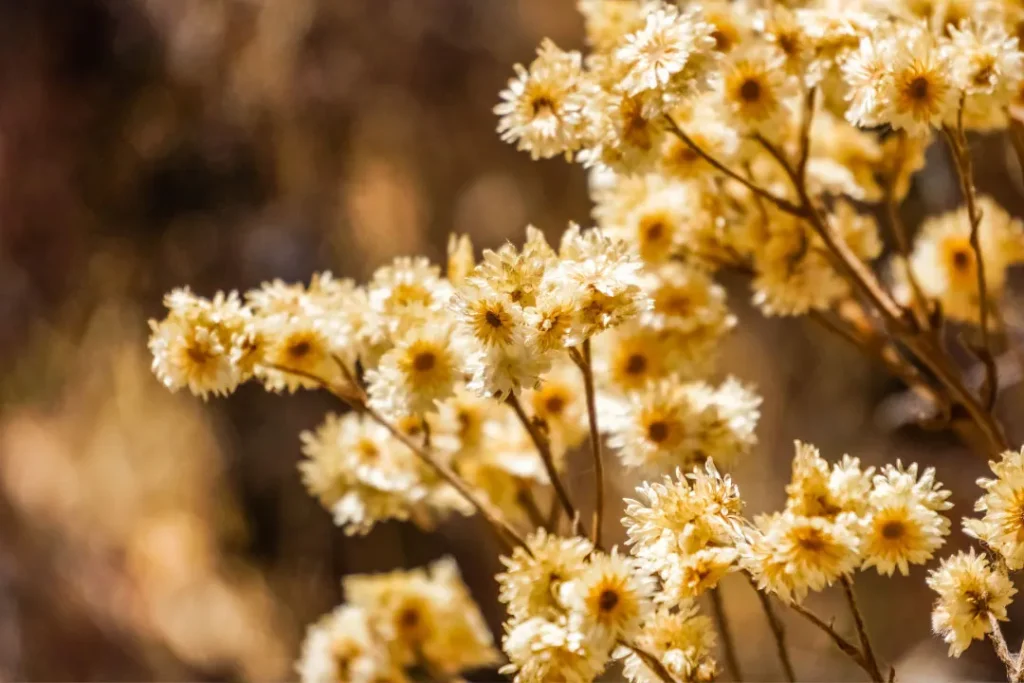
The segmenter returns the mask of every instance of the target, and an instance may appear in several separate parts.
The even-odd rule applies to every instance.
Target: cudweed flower
[[[373,683],[382,679],[403,680],[404,676],[392,661],[385,641],[373,630],[366,610],[352,605],[342,605],[309,627],[306,634],[296,669],[302,683],[332,683],[341,680],[357,683]]]
[[[430,669],[452,675],[460,671],[494,664],[498,660],[492,638],[481,613],[472,600],[452,558],[445,558],[434,562],[426,568],[372,575],[353,575],[343,579],[343,589],[349,603],[367,611],[371,623],[384,638],[393,659],[404,667],[426,662]]]
[[[991,565],[984,555],[978,555],[972,550],[945,559],[939,568],[929,574],[928,586],[938,594],[932,613],[932,628],[949,646],[950,656],[959,657],[975,639],[982,639],[991,630],[990,615],[1001,622],[1007,620],[1007,609],[1016,590],[1011,581],[1004,571]]]
[[[787,512],[759,516],[755,520],[756,526],[738,546],[741,566],[755,578],[759,589],[766,590],[776,595],[785,602],[802,602],[809,591],[820,591],[857,569],[860,559],[860,544],[856,517],[850,514],[840,514],[832,521],[819,517],[806,517]]]
[[[681,601],[674,610],[662,607],[646,623],[636,642],[647,651],[655,655],[672,675],[681,680],[702,682],[714,680],[718,672],[717,664],[713,657],[716,640],[715,631],[709,618],[699,614],[695,604],[691,601]],[[623,649],[624,659],[623,673],[632,683],[662,683],[660,679],[636,653]]]
[[[554,621],[539,617],[533,617],[507,625],[507,632],[503,640],[503,648],[509,659],[509,663],[501,668],[501,673],[514,674],[515,683],[539,683],[543,681],[559,680],[568,683],[588,683],[596,678],[604,669],[609,657],[586,640],[582,633],[569,629],[563,620]]]
[[[564,52],[547,39],[538,50],[538,55],[528,69],[516,64],[516,77],[509,80],[508,87],[501,94],[502,102],[495,106],[494,111],[500,118],[498,128],[503,140],[517,143],[518,149],[528,151],[535,160],[574,152],[583,142],[585,131],[582,58],[579,52]]]
[[[978,288],[976,255],[970,244],[970,223],[965,207],[924,221],[909,264],[923,292],[941,303],[945,315],[953,319],[973,322],[977,320],[980,305]],[[978,230],[982,257],[984,261],[987,294],[994,299],[998,298],[1005,285],[1007,268],[1024,260],[1024,228],[1019,220],[1012,218],[992,197],[982,196],[977,199],[982,218]],[[905,301],[909,298],[908,285],[904,284],[901,293]],[[897,272],[901,284],[906,274]]]
[[[548,534],[544,529],[540,529],[527,539],[529,554],[522,548],[516,548],[509,557],[501,558],[507,570],[496,577],[499,585],[499,599],[506,605],[509,615],[515,620],[558,615],[563,612],[558,596],[562,585],[579,577],[586,565],[586,559],[593,549],[589,542],[581,538],[564,538]]]
[[[981,519],[964,519],[964,531],[983,542],[1000,556],[1010,571],[1024,568],[1024,451],[1005,451],[998,461],[989,462],[990,467],[995,475],[993,479],[980,479],[978,483],[986,492],[976,503],[975,510],[984,513]]]
[[[609,649],[618,640],[629,642],[636,638],[642,624],[653,608],[652,598],[656,588],[655,582],[633,558],[621,555],[613,548],[610,554],[596,553],[591,555],[585,568],[578,576],[560,587],[560,600],[569,608],[569,626],[584,634],[591,643],[606,643],[605,649]]]

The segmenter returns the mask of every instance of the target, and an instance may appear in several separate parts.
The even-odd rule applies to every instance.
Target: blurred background
[[[498,140],[492,108],[516,61],[528,62],[544,35],[565,47],[582,47],[582,21],[568,0],[0,0],[0,680],[282,680],[294,678],[292,665],[306,625],[339,602],[341,575],[420,565],[452,553],[498,634],[502,615],[495,599],[496,550],[475,520],[455,520],[429,532],[387,523],[364,538],[345,538],[300,485],[298,431],[315,426],[334,405],[322,395],[268,396],[255,386],[211,403],[165,392],[148,370],[146,318],[163,315],[159,299],[172,286],[187,284],[200,293],[252,287],[272,277],[305,281],[315,269],[361,280],[395,255],[421,253],[440,260],[449,231],[470,233],[478,249],[521,238],[529,221],[555,237],[571,218],[585,223],[589,213],[584,171],[557,160],[538,164]],[[984,464],[949,436],[898,427],[902,389],[841,342],[803,321],[765,320],[747,306],[748,290],[741,281],[727,282],[740,321],[722,368],[758,385],[765,399],[758,452],[735,475],[753,512],[780,506],[794,438],[815,442],[831,460],[847,451],[873,464],[898,459],[936,466],[957,497],[952,519],[968,514]],[[929,632],[929,597],[920,569],[906,579],[857,581],[884,660],[897,663],[903,680],[990,678],[1000,673],[984,645],[953,663]],[[778,677],[770,636],[754,595],[740,578],[723,586],[748,681]],[[812,680],[858,679],[820,636],[787,616],[798,674]],[[941,149],[934,148],[905,208],[909,222],[957,203],[955,179]],[[1008,159],[1004,139],[977,140],[982,187],[1018,216],[1022,211],[1019,171]],[[1012,387],[1003,403],[1015,444],[1017,391]],[[841,612],[841,605],[825,595],[814,603],[819,612]],[[629,494],[634,481],[616,476],[616,498]],[[582,494],[591,474],[580,469],[571,481]],[[966,542],[956,531],[945,552]]]

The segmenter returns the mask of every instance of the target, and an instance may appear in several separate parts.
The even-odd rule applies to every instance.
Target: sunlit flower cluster
[[[346,603],[309,627],[297,668],[303,682],[332,683],[339,681],[354,683],[400,682],[410,680],[405,671],[414,667],[430,672],[432,676],[449,676],[497,663],[498,655],[483,618],[462,581],[453,560],[448,558],[432,563],[428,568],[374,575],[352,575],[343,580]]]
[[[927,563],[949,534],[950,523],[941,513],[952,506],[946,501],[950,494],[937,483],[932,468],[919,473],[917,464],[907,467],[887,465],[877,474],[873,468],[863,469],[857,459],[847,456],[830,466],[813,446],[797,442],[792,482],[788,487],[785,511],[755,517],[753,526],[743,531],[739,543],[741,565],[757,580],[759,586],[787,601],[801,602],[809,591],[819,591],[839,580],[848,578],[858,569],[875,568],[881,575],[908,574],[911,565]]]
[[[740,576],[756,587],[786,669],[791,669],[773,605],[781,604],[814,622],[875,681],[884,680],[853,595],[857,572],[907,576],[932,561],[950,533],[950,496],[930,467],[864,464],[848,455],[830,463],[814,446],[797,442],[783,509],[748,515],[735,482],[756,445],[763,399],[750,384],[719,370],[720,355],[738,322],[725,285],[747,282],[751,304],[766,316],[805,316],[878,360],[929,405],[932,426],[951,427],[1000,457],[964,530],[984,547],[945,558],[926,581],[937,594],[931,624],[957,657],[975,639],[990,637],[1012,680],[1024,679],[1024,658],[1011,657],[999,628],[1015,590],[1009,573],[1024,568],[1024,451],[1013,452],[992,408],[999,397],[997,351],[1014,343],[1001,311],[1010,268],[1024,261],[1024,224],[975,187],[969,133],[1011,131],[1020,143],[1024,116],[1024,11],[1008,0],[801,2],[578,0],[588,51],[565,50],[546,38],[529,65],[517,65],[494,110],[499,136],[536,160],[561,157],[586,169],[595,228],[571,224],[554,242],[530,225],[523,241],[476,253],[468,236],[451,236],[445,269],[420,256],[396,258],[361,284],[319,273],[307,286],[273,281],[248,292],[201,297],[184,288],[166,295],[167,317],[150,323],[154,373],[171,390],[224,396],[252,378],[272,392],[325,389],[349,409],[302,435],[302,481],[347,534],[365,534],[386,519],[432,527],[453,513],[480,516],[503,549],[497,592],[506,612],[501,659],[453,564],[344,580],[347,603],[310,628],[298,668],[303,681],[405,681],[417,676],[444,681],[472,668],[494,667],[519,683],[587,683],[618,666],[629,681],[671,683],[712,680],[718,674],[717,633],[734,668],[719,590]],[[944,140],[964,204],[907,230],[900,211],[935,140]],[[619,474],[642,481],[623,509],[627,552],[602,541],[606,482]],[[809,594],[840,584],[854,618],[858,642],[847,641],[805,604]],[[944,322],[954,321],[985,382],[974,382]],[[720,629],[698,612],[697,601],[711,597]],[[589,450],[591,468],[568,471]]]

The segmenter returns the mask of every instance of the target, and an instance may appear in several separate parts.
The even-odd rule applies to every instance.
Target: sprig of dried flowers
[[[893,680],[873,650],[852,586],[857,572],[902,573],[932,560],[950,532],[948,492],[917,464],[866,468],[848,455],[830,465],[813,446],[798,442],[784,510],[747,519],[737,485],[721,471],[751,454],[761,398],[740,379],[712,383],[720,341],[736,324],[714,275],[728,270],[749,277],[755,305],[769,316],[808,316],[875,358],[929,401],[941,424],[980,435],[984,453],[999,457],[966,530],[985,548],[945,558],[926,580],[937,594],[932,625],[958,657],[973,640],[990,638],[1012,681],[1024,679],[1024,650],[1012,653],[999,628],[1015,590],[1009,574],[1024,566],[1024,451],[1014,453],[992,411],[999,390],[996,359],[1006,269],[1024,260],[1024,228],[991,198],[976,194],[967,132],[1007,130],[1023,140],[1016,116],[1024,102],[1024,57],[1018,44],[1024,9],[1009,0],[964,3],[848,2],[765,3],[716,0],[682,6],[661,0],[579,0],[591,51],[585,55],[544,41],[531,65],[517,67],[495,110],[501,137],[537,159],[562,156],[589,169],[596,227],[569,226],[556,250],[532,227],[520,249],[508,244],[476,260],[468,236],[451,238],[446,274],[423,258],[399,258],[362,285],[320,274],[307,286],[271,282],[252,292],[203,298],[181,289],[166,296],[167,318],[152,325],[153,370],[169,389],[222,396],[252,378],[274,392],[327,388],[350,409],[303,436],[302,479],[347,534],[363,533],[387,518],[429,524],[445,515],[481,513],[506,550],[499,594],[507,609],[503,670],[519,681],[591,681],[617,659],[629,681],[704,681],[717,675],[715,627],[696,605],[728,573],[746,574],[765,608],[785,676],[796,679],[773,599],[820,627],[873,681]],[[426,570],[346,579],[347,603],[310,628],[298,668],[304,681],[405,681],[415,671],[439,681],[500,660],[454,565],[445,560]],[[962,209],[927,220],[912,243],[896,210],[937,131],[949,146],[965,201]],[[624,507],[628,552],[603,547],[604,439],[622,465],[652,477]],[[585,521],[565,484],[566,454],[587,441],[594,463],[595,516]],[[946,349],[945,321],[976,327],[984,385],[974,392]],[[839,583],[851,610],[857,638],[850,640],[804,605],[806,596]],[[880,277],[872,266],[884,250],[872,204],[884,215],[895,249]],[[723,611],[716,614],[729,668],[739,676]],[[552,512],[543,514],[537,500],[550,492]]]

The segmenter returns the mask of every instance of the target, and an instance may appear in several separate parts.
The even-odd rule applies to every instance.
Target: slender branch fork
[[[757,196],[771,203],[782,211],[806,221],[820,237],[834,258],[840,271],[871,304],[872,308],[882,320],[886,330],[908,350],[927,369],[942,388],[950,403],[962,406],[988,444],[986,457],[1008,449],[1009,444],[1001,427],[986,404],[967,388],[959,371],[946,352],[941,341],[933,330],[923,329],[909,312],[904,310],[883,287],[869,267],[856,256],[845,242],[834,230],[809,194],[803,175],[806,171],[805,153],[810,141],[801,134],[801,148],[797,168],[792,165],[782,151],[760,135],[753,136],[779,164],[789,178],[798,198],[798,204],[761,188],[753,181],[730,169],[702,148],[672,119],[668,117],[669,129],[693,151],[723,174],[747,187]],[[801,129],[809,131],[814,98],[810,90],[806,102],[808,107]]]
[[[491,503],[477,496],[460,476],[445,464],[437,459],[427,448],[417,443],[399,429],[390,421],[368,405],[364,392],[343,363],[337,362],[346,378],[346,386],[339,386],[314,374],[280,365],[266,365],[271,369],[301,377],[314,382],[341,400],[352,409],[365,415],[383,427],[395,438],[408,448],[441,478],[452,487],[479,512],[495,531],[497,537],[507,551],[518,545],[530,552],[525,540],[518,532]]]
[[[784,627],[772,605],[770,596],[765,592],[758,589],[751,578],[752,585],[765,613],[775,641],[778,655],[786,680],[790,683],[795,683],[796,679],[795,671],[787,649],[785,631]]]
[[[593,463],[595,471],[595,508],[591,531],[591,538],[596,548],[601,546],[601,542],[604,508],[604,468],[601,439],[596,406],[596,395],[593,372],[590,339],[588,338],[581,344],[582,352],[570,348],[570,355],[581,371],[584,383],[590,435],[590,441]]]
[[[678,681],[665,666],[662,662],[659,657],[651,653],[634,643],[619,642],[620,644],[629,649],[641,659],[648,668],[652,671],[665,683],[678,683]]]
[[[852,580],[845,574],[841,579],[841,584],[852,614],[865,663],[873,680],[882,681],[881,671],[868,636],[862,614],[858,606],[854,593]]]
[[[734,680],[738,682],[743,680],[738,660],[737,651],[727,617],[719,588],[715,587],[710,590],[709,594],[715,618],[722,640],[726,663],[728,669]]]
[[[997,370],[993,351],[988,319],[989,303],[983,253],[980,243],[980,227],[982,216],[977,204],[976,190],[973,178],[973,165],[963,123],[964,100],[962,96],[957,116],[956,130],[944,125],[943,132],[952,153],[959,182],[966,206],[970,225],[969,242],[974,254],[982,345],[976,352],[985,367],[986,376],[982,391],[984,395],[984,403],[988,410],[992,409],[997,398],[998,388]]]
[[[552,454],[548,438],[542,433],[526,413],[519,399],[514,394],[510,394],[506,401],[512,408],[527,431],[538,452],[548,477],[554,489],[557,498],[565,512],[571,521],[575,533],[583,535],[582,523],[580,522],[579,515],[559,474]]]

